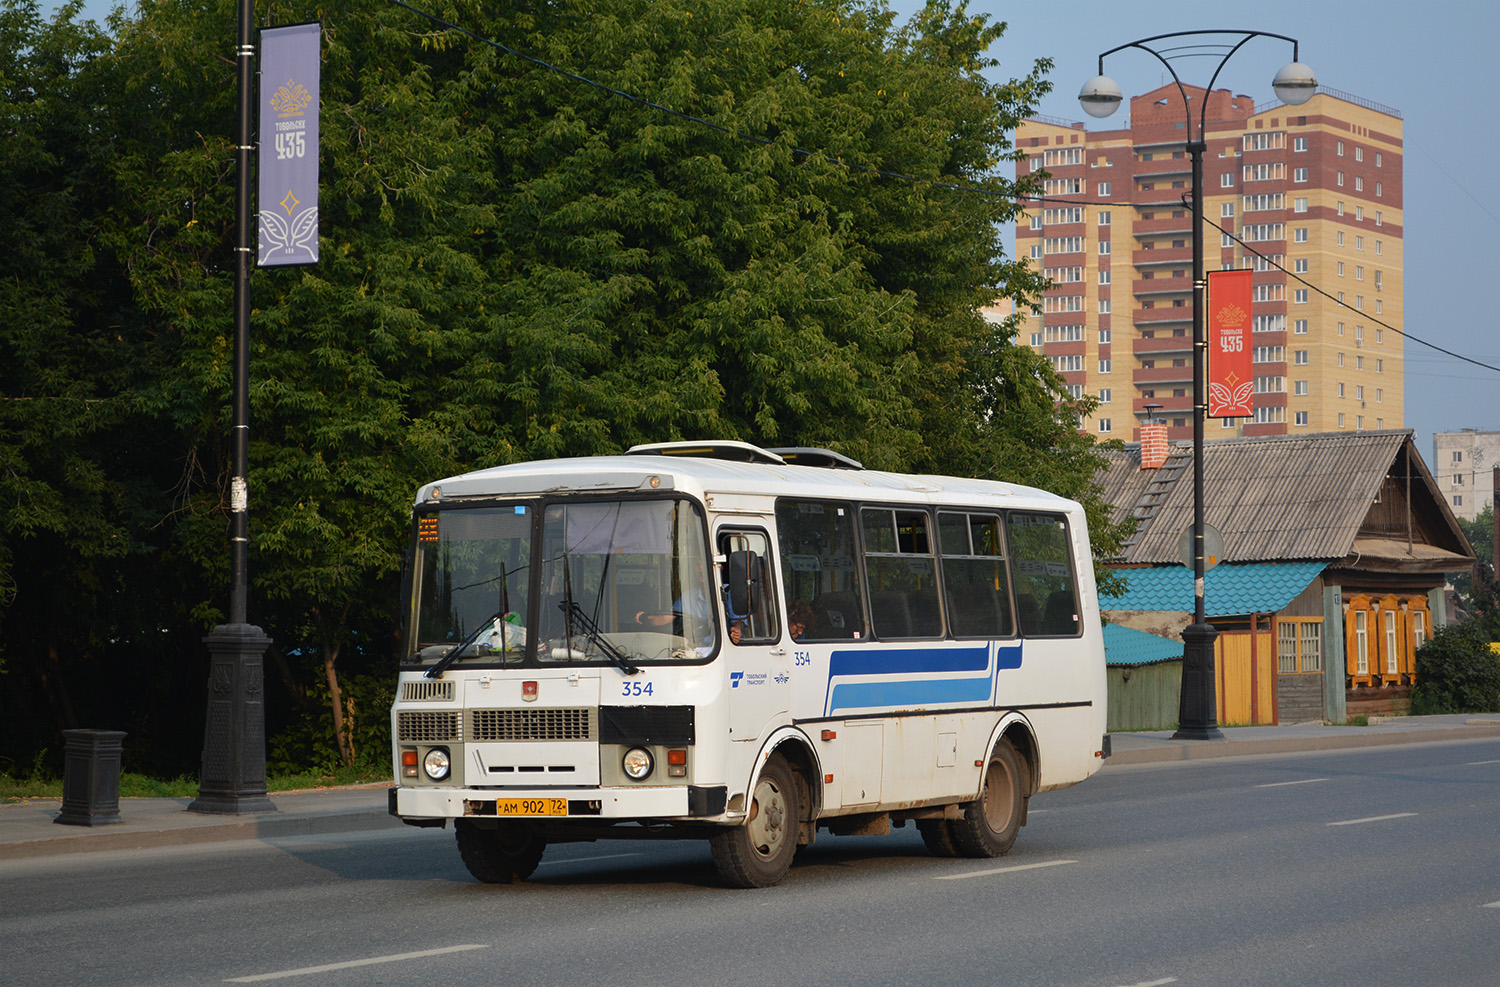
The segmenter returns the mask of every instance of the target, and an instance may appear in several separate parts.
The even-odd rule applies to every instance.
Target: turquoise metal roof
[[[1107,666],[1129,665],[1133,666],[1183,658],[1183,643],[1181,639],[1171,639],[1114,624],[1106,624],[1103,628],[1103,635]]]
[[[1206,611],[1209,616],[1278,612],[1307,587],[1328,564],[1320,562],[1221,564],[1206,571],[1204,592]],[[1177,611],[1190,613],[1194,610],[1193,572],[1179,565],[1116,569],[1127,582],[1127,588],[1121,596],[1100,596],[1100,608],[1106,610]]]

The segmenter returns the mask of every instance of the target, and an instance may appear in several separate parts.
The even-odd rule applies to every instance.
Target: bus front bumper
[[[390,813],[403,819],[516,818],[562,821],[572,818],[588,820],[681,819],[720,815],[724,812],[725,790],[722,786],[709,787],[680,785],[659,787],[553,788],[524,789],[420,788],[397,787],[390,791]]]

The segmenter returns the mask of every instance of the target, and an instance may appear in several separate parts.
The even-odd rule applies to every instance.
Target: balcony
[[[1190,267],[1192,262],[1191,246],[1177,247],[1167,245],[1132,251],[1131,259],[1134,266],[1140,267],[1165,265],[1169,264]]]
[[[1190,276],[1178,277],[1158,277],[1147,279],[1135,279],[1132,284],[1132,292],[1136,296],[1174,294],[1179,293],[1186,294],[1192,292],[1192,280]]]
[[[1188,180],[1191,176],[1191,158],[1185,156],[1181,158],[1156,159],[1148,161],[1138,160],[1135,164],[1134,173],[1137,178],[1146,178],[1158,180],[1165,178],[1169,180],[1174,178]]]
[[[1159,406],[1151,411],[1155,417],[1168,417],[1175,414],[1190,414],[1192,410],[1192,398],[1189,393],[1182,396],[1171,396],[1139,397],[1132,399],[1132,412],[1139,416],[1148,414],[1147,405],[1154,405]]]
[[[1173,235],[1179,235],[1186,238],[1191,236],[1192,226],[1191,216],[1188,214],[1181,217],[1166,216],[1147,220],[1138,220],[1131,224],[1131,233],[1138,238]]]
[[[1193,319],[1193,307],[1186,304],[1182,306],[1171,306],[1163,308],[1145,309],[1137,310],[1131,313],[1132,322],[1138,326],[1150,328],[1179,323],[1190,324]]]
[[[1158,366],[1150,368],[1141,367],[1135,369],[1132,373],[1132,382],[1138,385],[1166,384],[1181,383],[1191,384],[1193,373],[1192,361],[1184,360],[1184,366],[1170,366],[1166,367]]]
[[[1181,336],[1168,335],[1149,338],[1136,338],[1131,341],[1133,355],[1150,357],[1158,355],[1176,353],[1187,354],[1192,352],[1193,342],[1191,335],[1186,333]]]

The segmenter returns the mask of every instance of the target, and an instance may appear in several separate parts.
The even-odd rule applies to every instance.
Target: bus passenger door
[[[719,527],[716,547],[725,560],[721,567],[721,596],[725,617],[725,635],[720,654],[729,678],[728,698],[730,738],[735,741],[754,741],[787,719],[790,707],[790,642],[781,626],[771,540],[765,528],[750,526],[737,519],[735,524]]]

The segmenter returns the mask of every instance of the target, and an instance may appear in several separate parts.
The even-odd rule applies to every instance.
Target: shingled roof
[[[1204,519],[1224,535],[1224,562],[1334,561],[1366,555],[1426,571],[1456,571],[1470,568],[1474,554],[1416,449],[1409,429],[1244,437],[1204,442]],[[1192,445],[1176,441],[1160,469],[1142,470],[1138,442],[1117,450],[1101,450],[1110,464],[1098,478],[1117,517],[1133,513],[1140,521],[1136,533],[1125,545],[1121,564],[1179,564],[1178,540],[1193,521]]]

